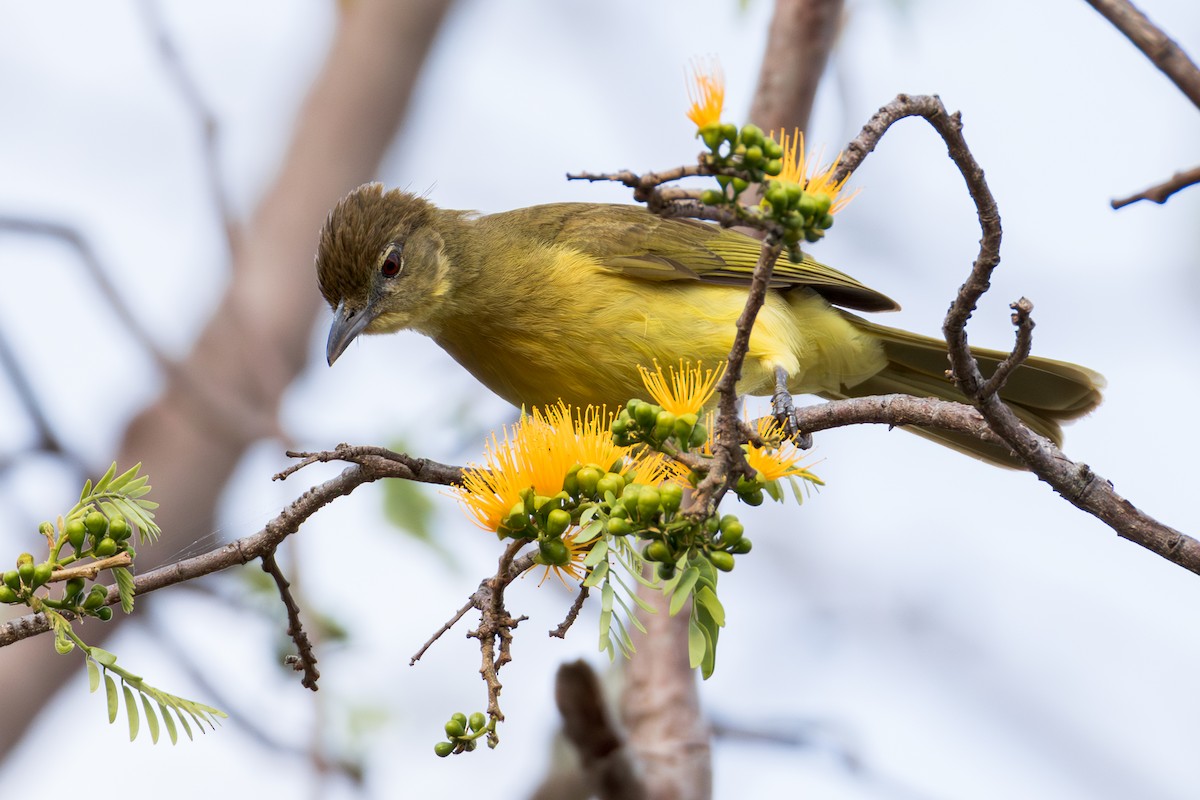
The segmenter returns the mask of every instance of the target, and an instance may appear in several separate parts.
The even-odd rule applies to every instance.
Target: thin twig
[[[1181,172],[1177,172],[1168,180],[1127,197],[1110,201],[1112,209],[1119,209],[1142,200],[1162,204],[1174,194],[1185,188],[1200,183],[1200,165]]]
[[[579,592],[562,623],[549,632],[549,636],[564,639],[567,632],[574,623],[578,616],[589,594],[589,588],[585,585],[581,583]]]
[[[1012,372],[1029,358],[1032,348],[1032,331],[1035,325],[1031,315],[1033,303],[1023,297],[1009,306],[1013,311],[1012,322],[1016,329],[1016,341],[1013,350],[999,365],[981,388],[981,396],[998,395]]]
[[[396,478],[437,483],[436,477],[452,473],[460,468],[418,459],[392,460],[376,455],[359,455],[352,465],[333,478],[309,489],[285,508],[260,531],[203,554],[176,562],[135,577],[135,594],[141,595],[261,558],[298,529],[301,524],[320,509],[338,497],[346,495],[362,484],[385,478]],[[50,629],[44,614],[29,614],[0,625],[0,647],[43,633]],[[107,603],[111,605],[119,601],[116,585],[108,588]],[[410,461],[419,463],[420,469],[414,470]],[[522,563],[519,559],[511,568],[518,569]]]
[[[471,609],[475,607],[475,602],[473,598],[467,601],[445,624],[428,639],[410,660],[409,665],[412,666],[416,664],[436,641],[443,635],[451,630],[456,623]]]
[[[1200,68],[1192,61],[1178,44],[1152,22],[1128,0],[1085,0],[1122,33],[1200,109]]]
[[[304,672],[301,685],[313,691],[317,691],[317,682],[320,676],[313,647],[303,627],[300,617],[300,609],[290,590],[290,584],[284,575],[275,558],[276,549],[273,548],[262,556],[261,561],[262,570],[274,579],[278,592],[287,612],[288,622],[287,633],[297,647],[297,656],[293,663],[293,669]]]

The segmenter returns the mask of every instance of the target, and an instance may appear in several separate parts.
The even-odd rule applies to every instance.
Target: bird
[[[762,242],[736,230],[697,220],[657,216],[639,205],[561,202],[484,215],[440,208],[422,196],[370,182],[353,190],[332,208],[321,230],[315,259],[319,289],[335,315],[327,339],[327,360],[331,366],[358,336],[412,330],[429,337],[491,391],[518,407],[531,408],[562,402],[571,407],[619,407],[645,393],[638,366],[680,362],[719,364],[728,355]],[[788,392],[837,399],[897,393],[968,402],[947,375],[947,345],[942,340],[884,326],[852,313],[893,311],[900,307],[890,297],[804,255],[798,262],[781,255],[753,329],[738,393],[769,396],[783,382]],[[1085,415],[1100,403],[1104,379],[1095,371],[1066,362],[1032,356],[1010,375],[1000,395],[1033,430],[1061,445],[1061,423]],[[1019,468],[1020,462],[1004,448],[944,430],[918,429],[914,432],[997,465]],[[1006,356],[1002,351],[972,348],[986,375]]]

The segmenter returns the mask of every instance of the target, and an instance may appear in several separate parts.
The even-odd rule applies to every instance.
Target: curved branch
[[[1109,525],[1118,535],[1200,575],[1200,542],[1148,516],[1116,492],[1110,483],[1085,464],[1075,463],[1050,441],[1028,429],[998,397],[995,386],[984,379],[970,350],[965,327],[979,300],[990,286],[990,276],[999,262],[1001,231],[999,213],[982,171],[962,137],[960,115],[948,113],[937,96],[900,96],[878,111],[847,149],[838,167],[838,174],[852,172],[875,147],[883,134],[894,122],[909,116],[921,116],[941,135],[948,148],[948,153],[963,176],[977,211],[982,233],[979,251],[968,277],[955,298],[943,324],[955,381],[976,406],[992,431],[1036,474],[1069,502]],[[1027,313],[1013,317],[1020,327],[1031,323]],[[1028,336],[1028,331],[1018,333],[1018,348]]]

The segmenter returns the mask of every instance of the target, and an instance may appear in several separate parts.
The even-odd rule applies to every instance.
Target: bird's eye
[[[402,270],[403,264],[401,253],[398,248],[392,248],[387,253],[381,265],[380,269],[383,276],[391,278],[399,275]]]

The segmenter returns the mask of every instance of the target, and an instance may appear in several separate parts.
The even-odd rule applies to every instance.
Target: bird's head
[[[440,211],[425,199],[397,190],[385,191],[381,184],[371,182],[352,191],[332,209],[321,232],[316,261],[320,290],[335,314],[327,342],[327,359],[331,365],[360,333],[386,333],[408,328],[421,329],[436,311],[437,300],[447,291],[448,264],[443,239],[434,226]]]

